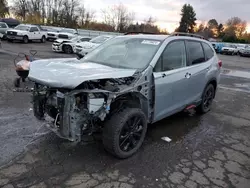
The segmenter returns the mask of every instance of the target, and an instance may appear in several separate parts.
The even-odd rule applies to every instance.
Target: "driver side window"
[[[185,42],[181,40],[177,40],[179,41],[174,41],[167,45],[167,46],[163,52],[156,65],[155,64],[154,72],[164,72],[170,70],[172,70],[184,67],[186,66],[186,60],[187,62],[186,55]]]
[[[38,28],[34,27],[31,27],[30,30],[30,32],[34,32],[38,31]]]

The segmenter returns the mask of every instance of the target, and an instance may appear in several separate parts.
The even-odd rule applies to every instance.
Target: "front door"
[[[188,67],[186,67],[187,59],[185,47],[185,42],[182,40],[176,40],[169,43],[168,44],[162,54],[154,68],[155,92],[155,105],[154,118],[154,122],[158,121],[181,110],[185,107],[187,99],[186,93],[188,92],[188,88],[189,80],[186,74]]]

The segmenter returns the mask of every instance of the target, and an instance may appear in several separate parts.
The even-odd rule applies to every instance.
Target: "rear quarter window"
[[[205,55],[207,60],[211,59],[214,55],[214,51],[213,50],[208,44],[203,42],[204,43],[202,43]]]
[[[189,65],[193,65],[202,63],[206,61],[205,55],[202,47],[201,42],[197,41],[186,41],[186,44],[187,52],[189,55]]]

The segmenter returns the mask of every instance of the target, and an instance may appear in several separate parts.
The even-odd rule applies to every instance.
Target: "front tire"
[[[41,43],[45,43],[46,41],[46,37],[44,36],[42,36],[41,41]]]
[[[28,36],[24,36],[23,39],[23,41],[26,45],[29,41],[29,40]]]
[[[103,142],[105,149],[117,158],[124,159],[129,157],[136,153],[141,146],[144,140],[146,134],[147,128],[147,120],[145,115],[141,109],[135,108],[126,108],[123,110],[118,112],[111,117],[104,125],[103,134]]]
[[[203,93],[202,98],[201,104],[197,107],[197,111],[201,114],[204,114],[210,111],[211,109],[212,104],[215,94],[215,89],[213,85],[212,84],[208,84]]]
[[[69,45],[64,45],[63,47],[63,51],[67,54],[72,54],[73,52],[73,50],[71,46]]]

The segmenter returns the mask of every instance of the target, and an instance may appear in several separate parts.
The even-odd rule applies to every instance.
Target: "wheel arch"
[[[146,97],[144,96],[139,92],[127,92],[129,93],[125,93],[118,96],[112,101],[110,106],[111,114],[117,112],[117,110],[119,111],[120,109],[125,107],[136,108],[140,108],[144,113],[148,120],[148,101]]]
[[[218,84],[216,78],[213,78],[209,80],[206,85],[204,89],[205,90],[208,85],[212,84],[214,86],[215,92],[217,89]],[[214,94],[214,99],[215,97],[215,95],[216,91]]]

